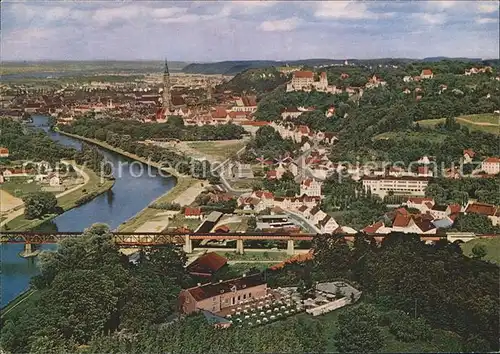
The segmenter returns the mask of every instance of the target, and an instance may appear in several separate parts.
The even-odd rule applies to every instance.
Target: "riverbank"
[[[101,147],[105,149],[116,153],[129,158],[140,162],[147,165],[154,167],[167,173],[176,178],[181,177],[189,177],[191,176],[181,174],[176,170],[172,168],[165,167],[158,163],[128,152],[119,148],[113,146],[105,142],[99,140],[88,138],[74,134],[68,133],[61,130],[57,130],[59,134],[90,143]]]
[[[75,187],[56,195],[58,202],[58,206],[62,208],[66,212],[80,205],[78,202],[83,196],[91,195],[95,197],[111,189],[114,183],[114,180],[101,179],[94,171],[85,167],[75,165],[75,169],[83,176],[85,183]],[[24,231],[32,229],[47,221],[48,221],[56,217],[61,214],[50,214],[41,219],[28,220],[24,216],[24,208],[21,208],[8,215],[0,224],[2,231]]]
[[[158,214],[165,210],[154,209],[149,206],[155,203],[177,203],[183,205],[187,205],[191,204],[199,193],[204,190],[204,186],[209,184],[207,181],[194,178],[188,175],[181,174],[174,169],[163,167],[158,163],[151,161],[110,145],[104,142],[61,131],[59,131],[60,134],[84,141],[98,146],[126,157],[156,168],[161,170],[171,175],[176,181],[176,185],[151,203],[135,215],[118,226],[117,230],[123,232],[133,232],[146,223],[158,218]],[[164,222],[166,228],[168,224],[168,218],[162,216],[160,221]]]

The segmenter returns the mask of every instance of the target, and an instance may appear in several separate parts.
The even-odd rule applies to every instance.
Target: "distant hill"
[[[307,66],[330,65],[336,63],[343,63],[343,60],[323,59],[309,59],[305,60],[285,61],[247,60],[249,61],[228,61],[209,63],[197,63],[189,64],[181,70],[186,73],[215,74],[234,75],[249,69],[257,69],[276,66],[283,66],[287,65],[292,66],[304,65]]]
[[[422,59],[421,61],[430,62],[436,62],[444,60],[453,61],[458,61],[475,62],[479,62],[483,60],[480,58],[476,58],[456,57],[449,57],[439,56],[437,57],[430,57]]]
[[[258,60],[227,61],[208,63],[193,63],[186,66],[181,71],[187,73],[214,74],[235,75],[249,69],[258,69],[276,66],[303,66],[310,67],[325,66],[344,63],[345,59],[333,59],[320,58],[316,59],[310,59],[286,61]],[[455,61],[480,62],[483,60],[479,58],[460,58],[438,57],[431,57],[422,59],[402,58],[386,58],[364,59],[347,59],[348,62],[360,65],[376,65],[381,64],[396,65],[407,64],[411,62],[437,62],[445,60]],[[495,61],[496,59],[490,60]]]
[[[229,90],[240,94],[245,92],[248,93],[259,94],[273,90],[287,81],[287,77],[272,67],[271,67],[257,69],[253,68],[237,74],[229,81],[222,84],[216,87],[216,91],[220,93],[226,90]]]

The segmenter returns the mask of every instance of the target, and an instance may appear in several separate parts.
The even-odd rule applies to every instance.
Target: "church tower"
[[[167,60],[166,58],[165,61],[163,79],[163,96],[162,101],[164,112],[167,117],[170,113],[171,100],[170,85],[170,77]]]

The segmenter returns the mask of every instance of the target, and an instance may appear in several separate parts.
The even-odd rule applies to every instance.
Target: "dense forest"
[[[384,350],[386,338],[380,334],[387,330],[400,341],[426,343],[441,329],[456,339],[454,344],[439,337],[440,351],[484,351],[497,350],[499,291],[498,266],[462,255],[460,246],[442,241],[430,246],[410,235],[392,234],[379,245],[362,235],[357,235],[353,244],[349,246],[342,237],[322,236],[313,241],[314,259],[300,263],[291,263],[280,269],[265,271],[268,284],[273,287],[290,285],[303,287],[306,294],[316,281],[346,279],[365,293],[361,304],[341,312],[336,322],[327,323],[328,316],[312,317],[299,315],[268,325],[249,328],[232,327],[226,330],[215,330],[199,315],[176,317],[177,296],[181,288],[193,286],[195,281],[185,272],[186,255],[173,246],[145,249],[138,264],[129,263],[112,242],[108,226],[97,224],[86,230],[84,236],[64,241],[56,252],[44,253],[40,262],[41,274],[33,279],[32,285],[39,293],[38,300],[30,302],[31,307],[14,318],[3,319],[1,337],[2,348],[13,353],[75,352],[78,348],[87,353],[144,352],[158,353],[165,352],[322,352],[333,347],[342,352]]]
[[[52,164],[60,161],[60,159],[72,159],[76,151],[72,148],[66,147],[59,144],[50,139],[44,131],[37,131],[29,128],[18,122],[8,119],[2,118],[0,121],[0,146],[5,147],[9,149],[9,159],[0,159],[6,162],[19,160],[46,161]]]
[[[63,131],[74,134],[97,139],[102,141],[106,140],[109,135],[114,134],[122,136],[127,136],[134,141],[150,139],[166,139],[191,140],[217,140],[240,139],[245,134],[245,130],[241,126],[237,126],[232,124],[213,126],[184,126],[183,120],[179,117],[170,117],[166,123],[154,124],[145,124],[138,121],[125,120],[81,118],[75,121],[70,125],[65,125],[58,127]]]

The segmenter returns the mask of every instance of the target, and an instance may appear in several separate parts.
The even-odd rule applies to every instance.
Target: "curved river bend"
[[[156,168],[150,167],[151,173],[147,173],[149,167],[137,162],[131,165],[132,160],[119,154],[98,148],[115,167],[121,165],[120,174],[114,169],[115,183],[111,190],[97,197],[88,203],[65,212],[52,220],[39,226],[36,230],[45,231],[81,231],[94,223],[105,223],[114,229],[146,207],[154,200],[175,186],[176,182],[174,177],[161,177]],[[30,279],[38,270],[36,264],[31,260],[21,258],[18,254],[23,250],[23,245],[1,245],[1,306],[4,306],[28,287]],[[42,116],[33,116],[33,124],[45,130],[52,139],[64,145],[80,149],[81,141],[47,130],[46,125],[49,118]]]

